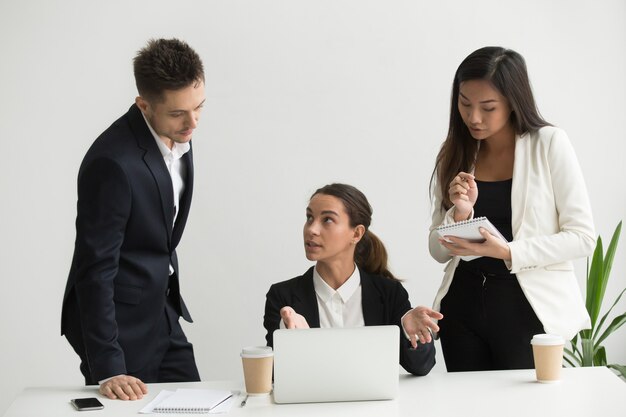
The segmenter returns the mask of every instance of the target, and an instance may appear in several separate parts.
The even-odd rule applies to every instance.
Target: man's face
[[[148,101],[140,96],[136,98],[136,103],[154,130],[168,147],[171,149],[174,143],[185,143],[190,141],[194,130],[197,126],[199,118],[205,99],[203,82],[199,82],[178,90],[165,90],[161,101]]]

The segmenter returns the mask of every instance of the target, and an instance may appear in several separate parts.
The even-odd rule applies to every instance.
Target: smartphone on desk
[[[103,404],[95,397],[91,397],[87,398],[81,398],[73,399],[70,401],[75,408],[79,411],[98,410],[104,408]]]

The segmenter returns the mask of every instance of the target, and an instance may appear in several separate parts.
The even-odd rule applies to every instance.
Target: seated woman
[[[306,258],[317,263],[303,275],[271,286],[266,296],[264,323],[267,333],[267,344],[273,347],[273,333],[277,328],[342,327],[352,327],[382,325],[398,325],[402,327],[400,349],[400,364],[409,372],[415,375],[426,375],[435,364],[435,350],[430,331],[438,332],[438,327],[432,319],[442,319],[441,314],[427,307],[411,308],[407,291],[387,268],[387,254],[383,244],[369,229],[372,213],[372,209],[363,193],[350,185],[340,184],[331,184],[317,190],[312,196],[306,211],[306,220],[303,232]]]

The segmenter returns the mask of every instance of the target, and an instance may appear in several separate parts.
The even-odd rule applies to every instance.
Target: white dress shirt
[[[356,264],[354,271],[347,281],[335,290],[326,283],[320,275],[315,267],[313,273],[313,283],[318,306],[320,325],[321,328],[326,328],[361,327],[365,326],[362,305],[362,292],[360,272]],[[401,324],[401,328],[407,340],[409,336],[404,328],[402,321],[411,310],[410,310],[402,316]],[[278,327],[282,329],[286,328],[282,318]]]
[[[180,198],[185,189],[186,173],[186,166],[181,157],[190,150],[190,143],[180,143],[174,142],[171,150],[168,147],[153,129],[148,121],[142,113],[148,127],[153,136],[160,151],[164,159],[165,164],[170,174],[173,189],[174,205],[174,215],[172,228],[176,220],[179,209]],[[173,267],[170,263],[169,268],[169,274],[172,275],[174,271]]]
[[[362,298],[359,271],[355,264],[354,272],[341,287],[335,290],[326,283],[319,274],[315,266],[313,276],[313,282],[318,306],[320,325],[321,328],[343,327],[361,327],[365,325],[362,308]],[[285,329],[286,327],[282,318],[279,324],[279,328]]]
[[[174,224],[178,214],[180,197],[183,193],[185,189],[186,169],[182,156],[190,150],[190,143],[180,143],[174,142],[171,150],[168,147],[153,129],[146,118],[145,119],[149,129],[152,134],[163,157],[172,181],[174,200],[174,206],[175,210],[174,217]]]
[[[361,281],[359,271],[355,264],[354,271],[347,281],[336,290],[329,286],[318,273],[317,268],[314,268],[313,277],[313,282],[318,305],[320,324],[320,328],[347,327],[360,327],[365,326],[362,307]]]

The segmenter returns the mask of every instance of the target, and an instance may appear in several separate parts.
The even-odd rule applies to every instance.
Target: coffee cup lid
[[[273,356],[273,352],[272,347],[266,346],[251,346],[247,347],[244,347],[241,352],[241,357],[254,358],[259,358]]]
[[[533,345],[543,345],[547,346],[554,345],[564,345],[564,339],[560,335],[548,334],[538,334],[533,336],[531,343]]]

